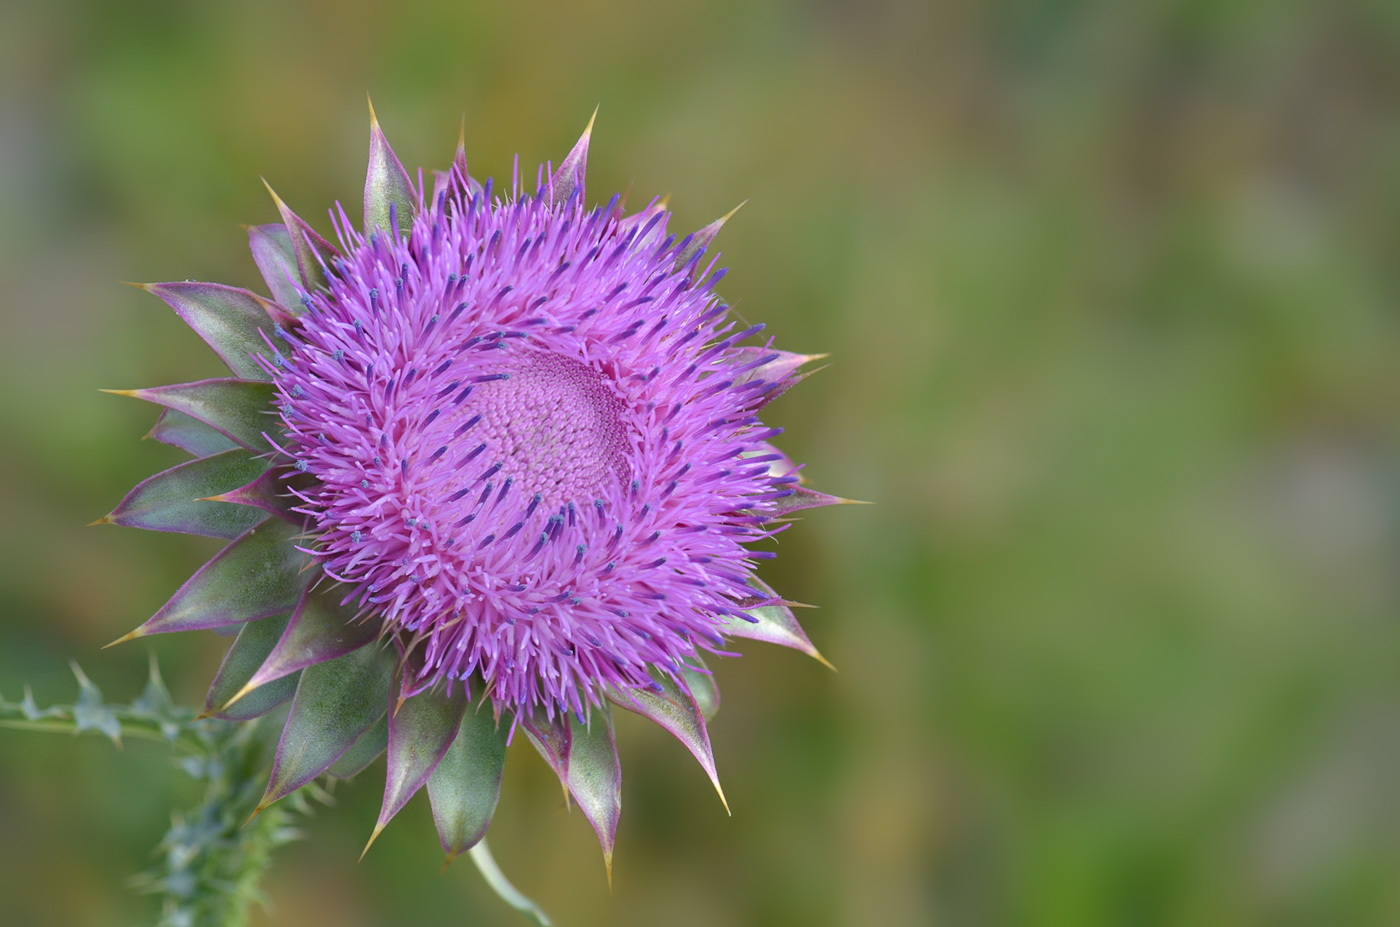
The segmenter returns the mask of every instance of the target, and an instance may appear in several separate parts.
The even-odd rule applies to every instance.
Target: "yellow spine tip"
[[[105,389],[101,389],[98,391],[109,394],[133,397],[138,397],[140,392],[139,390],[127,390]]]
[[[600,105],[595,105],[595,109],[593,112],[583,133],[584,138],[591,137],[591,133],[593,129],[600,106]]]
[[[121,281],[122,285],[124,285],[143,290],[149,293],[153,286],[152,284],[128,281]]]
[[[825,666],[833,672],[838,672],[837,668],[832,664],[822,655],[816,649],[811,650],[809,655]]]
[[[378,822],[359,858],[362,861],[370,848],[384,829],[388,822]]]
[[[89,527],[108,524],[112,523],[110,513],[85,525]]]
[[[245,827],[249,824],[271,804],[265,797],[258,805],[244,822],[243,827]]]
[[[104,646],[102,649],[107,649],[140,637],[146,636],[146,632],[138,628]]]
[[[749,200],[745,199],[732,209],[719,220],[719,224],[722,225],[730,220]]]
[[[280,197],[270,185],[266,178],[260,178],[268,192],[273,199],[275,204],[279,210],[279,212],[285,209],[285,204]]]
[[[258,687],[252,679],[248,684],[246,684],[231,698],[218,709],[219,712],[226,712],[228,709],[254,689]]]
[[[372,103],[372,99],[369,93],[367,91],[367,101],[371,122],[372,130],[378,128],[378,123],[376,114]]]

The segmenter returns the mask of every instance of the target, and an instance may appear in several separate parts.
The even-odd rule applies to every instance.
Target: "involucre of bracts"
[[[426,785],[443,848],[454,857],[483,836],[498,798],[507,741],[521,728],[564,783],[611,855],[621,800],[612,706],[643,714],[680,739],[719,788],[706,725],[720,701],[703,656],[725,653],[730,637],[772,641],[819,657],[785,601],[755,576],[763,542],[788,526],[792,511],[846,501],[810,489],[760,418],[764,406],[799,380],[812,357],[773,349],[759,326],[739,326],[714,291],[724,272],[706,255],[723,219],[677,241],[660,202],[628,215],[618,197],[588,207],[584,187],[589,130],[558,167],[541,166],[532,191],[516,175],[505,192],[470,176],[462,144],[449,170],[410,180],[373,117],[362,229],[336,204],[328,240],[273,195],[282,221],[249,229],[250,247],[270,294],[196,282],[146,284],[216,351],[233,376],[124,392],[164,407],[150,435],[195,457],[140,484],[101,522],[229,539],[229,545],[193,575],[153,617],[120,640],[173,631],[220,628],[239,632],[208,694],[207,713],[239,721],[291,703],[262,808],[326,773],[349,777],[387,751],[386,789],[376,833]]]

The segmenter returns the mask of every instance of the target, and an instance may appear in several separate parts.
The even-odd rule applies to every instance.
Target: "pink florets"
[[[790,371],[764,380],[762,368],[777,355],[735,345],[761,328],[737,331],[711,289],[723,272],[696,275],[699,258],[665,236],[668,213],[656,206],[626,218],[615,204],[585,210],[581,190],[557,204],[550,189],[498,199],[457,171],[402,232],[361,236],[340,213],[335,218],[344,256],[327,268],[328,288],[307,297],[301,324],[279,346],[287,357],[274,370],[291,456],[315,481],[299,494],[317,540],[307,546],[326,571],[422,655],[419,687],[480,673],[498,707],[583,712],[611,687],[655,686],[647,665],[669,674],[697,650],[721,647],[724,625],[768,598],[750,585],[756,553],[744,546],[771,535],[775,501],[793,492],[791,466],[766,443],[777,433],[757,420],[756,409],[788,383]]]

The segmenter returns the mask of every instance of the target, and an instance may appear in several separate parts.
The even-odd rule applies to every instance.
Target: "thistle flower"
[[[232,542],[190,578],[154,616],[120,640],[182,630],[241,627],[207,696],[207,714],[249,720],[292,701],[260,810],[323,774],[351,776],[388,750],[386,787],[375,834],[426,785],[443,848],[450,859],[482,838],[497,802],[507,741],[522,728],[596,829],[609,865],[621,799],[612,705],[650,717],[681,740],[720,789],[706,727],[720,699],[702,656],[723,653],[729,637],[769,640],[819,657],[785,601],[755,576],[755,562],[773,554],[753,547],[781,530],[792,511],[844,501],[809,489],[758,416],[764,405],[794,384],[811,356],[778,351],[729,317],[713,289],[724,273],[705,255],[724,219],[676,242],[661,202],[627,216],[617,197],[589,209],[583,176],[592,124],[558,168],[541,167],[532,193],[516,174],[506,195],[470,176],[461,142],[450,170],[413,182],[396,158],[372,113],[363,231],[336,204],[332,244],[273,195],[282,222],[249,229],[251,251],[271,295],[196,281],[142,286],[169,304],[222,358],[234,376],[124,392],[165,407],[150,435],[196,458],[141,482],[102,522],[225,538]]]

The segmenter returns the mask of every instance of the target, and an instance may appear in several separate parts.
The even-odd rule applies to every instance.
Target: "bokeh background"
[[[118,280],[210,279],[261,287],[238,225],[275,220],[259,174],[308,217],[340,197],[356,215],[367,137],[366,90],[406,164],[446,165],[463,115],[473,172],[499,175],[565,153],[598,103],[589,190],[671,195],[679,229],[694,228],[750,199],[722,236],[728,297],[793,351],[832,352],[831,366],[769,409],[818,487],[878,504],[817,511],[786,535],[768,577],[791,598],[821,605],[803,618],[838,674],[791,652],[755,646],[717,669],[725,700],[712,734],[734,816],[728,818],[683,748],[633,717],[621,719],[626,804],[611,894],[591,831],[522,739],[513,752],[491,842],[506,871],[564,925],[1319,925],[1400,923],[1400,317],[1400,6],[1386,0],[1006,0],[428,3],[6,1],[0,15],[0,692],[14,700],[27,680],[42,702],[72,699],[71,656],[115,699],[134,696],[154,651],[179,699],[197,702],[225,641],[207,633],[97,650],[146,618],[215,544],[84,525],[179,452],[139,439],[155,411],[96,391],[213,376],[219,363],[161,304]],[[154,903],[125,887],[192,788],[160,747],[0,730],[0,922],[17,927],[137,925],[154,919]],[[371,771],[303,826],[309,839],[282,851],[258,925],[520,924],[462,861],[445,873],[421,797],[357,865],[381,792]]]

